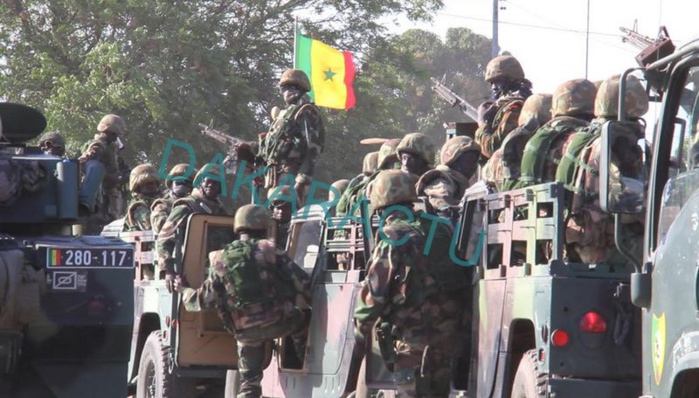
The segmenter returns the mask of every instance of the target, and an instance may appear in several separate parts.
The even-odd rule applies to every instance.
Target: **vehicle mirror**
[[[602,127],[599,164],[600,177],[599,184],[600,205],[603,211],[621,214],[639,214],[643,212],[645,199],[646,189],[645,167],[643,159],[644,149],[639,144],[638,123],[632,122],[608,121]]]

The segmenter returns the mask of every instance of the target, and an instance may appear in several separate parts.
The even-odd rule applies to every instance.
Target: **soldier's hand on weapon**
[[[185,280],[181,276],[177,275],[174,279],[173,284],[173,290],[179,292],[177,293],[182,293],[184,290],[188,285]]]
[[[251,145],[249,142],[240,142],[234,145],[234,150],[239,160],[244,160],[250,164],[252,164],[255,160],[255,154]]]
[[[170,294],[174,291],[175,283],[175,282],[178,277],[178,275],[173,271],[166,271],[164,281],[165,279],[165,284],[167,289]]]
[[[478,108],[478,118],[477,122],[480,128],[488,124],[492,121],[494,117],[497,112],[497,107],[495,103],[491,101],[486,101],[481,104]]]

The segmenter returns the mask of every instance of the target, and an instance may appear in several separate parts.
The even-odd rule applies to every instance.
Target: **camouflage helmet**
[[[382,170],[387,168],[390,166],[386,163],[389,162],[391,156],[397,156],[397,152],[396,150],[401,141],[402,140],[396,139],[392,139],[385,142],[380,148],[377,159],[377,168]],[[397,157],[395,161],[397,162]]]
[[[268,211],[264,206],[249,204],[241,207],[236,211],[234,218],[234,230],[237,234],[242,230],[264,231],[268,229],[270,224],[270,216]]]
[[[345,179],[341,179],[341,180],[336,181],[330,186],[332,187],[338,190],[338,198],[342,195],[347,188],[349,184],[349,180]],[[333,190],[329,190],[328,197],[328,201],[333,201],[335,198],[335,193]]]
[[[616,118],[618,111],[620,75],[615,75],[603,81],[600,86],[595,99],[595,106],[594,113],[596,117],[611,118]],[[626,79],[625,96],[625,113],[624,117],[634,119],[642,117],[649,110],[649,101],[648,96],[644,88],[638,79],[632,75],[628,75]]]
[[[466,136],[457,136],[448,140],[442,147],[440,151],[440,163],[447,166],[454,162],[458,158],[460,154],[472,151],[480,153],[481,149],[479,144],[474,140]]]
[[[508,78],[512,80],[521,80],[525,78],[524,72],[521,65],[517,59],[510,55],[504,55],[493,58],[487,65],[485,73],[485,81],[489,83],[498,78]]]
[[[586,79],[575,79],[564,82],[554,90],[552,98],[552,117],[564,116],[587,115],[593,115],[594,102],[597,90],[592,82]]]
[[[220,164],[213,164],[207,163],[199,169],[197,173],[194,178],[194,184],[200,184],[205,176],[203,175],[220,177],[225,174],[222,172]]]
[[[311,91],[311,85],[308,77],[304,71],[296,69],[288,69],[282,73],[279,83],[279,87],[287,85],[292,85],[297,87],[301,90],[307,92]]]
[[[400,170],[386,170],[379,173],[373,182],[369,196],[370,202],[372,209],[377,209],[400,203],[410,203],[417,200],[416,187],[417,177],[409,173],[404,172]]]
[[[98,124],[97,129],[98,132],[110,131],[122,135],[126,132],[126,126],[124,120],[120,116],[112,114],[108,114],[102,118]]]
[[[368,154],[364,157],[363,164],[362,173],[365,175],[370,175],[374,173],[378,166],[378,159],[379,153],[378,151],[372,152]]]
[[[408,153],[420,157],[428,164],[432,164],[435,157],[435,148],[427,136],[421,133],[410,133],[403,137],[396,149],[397,154],[400,157],[402,153]]]
[[[43,134],[40,138],[38,144],[39,147],[42,147],[44,143],[50,142],[53,147],[65,147],[65,139],[59,131],[51,131]]]
[[[14,203],[17,198],[19,198],[22,189],[21,172],[20,167],[8,156],[0,156],[0,206],[8,206]]]
[[[168,174],[169,177],[166,181],[166,185],[169,189],[171,187],[174,180],[178,177],[182,177],[186,174],[189,169],[190,165],[186,163],[181,163],[176,165],[172,168]],[[194,178],[193,178],[191,173],[189,173],[189,177],[185,179],[186,181],[193,182]]]
[[[530,120],[535,119],[537,126],[542,126],[551,119],[552,95],[550,94],[541,94],[537,93],[531,95],[525,100],[518,121],[518,126],[523,126],[528,125]]]
[[[157,171],[153,165],[149,164],[141,164],[132,169],[130,174],[129,185],[129,190],[134,193],[142,183],[143,184],[150,182],[158,182],[158,175]]]

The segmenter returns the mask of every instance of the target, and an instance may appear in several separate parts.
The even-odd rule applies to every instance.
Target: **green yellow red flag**
[[[297,69],[303,70],[310,78],[312,90],[309,94],[311,99],[317,106],[338,109],[349,109],[353,107],[356,101],[353,88],[355,69],[352,52],[338,50],[312,38],[296,33],[296,43],[295,64]]]

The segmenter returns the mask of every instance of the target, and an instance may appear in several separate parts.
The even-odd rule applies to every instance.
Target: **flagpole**
[[[294,23],[294,33],[293,54],[293,68],[297,70],[297,44],[298,24],[298,16],[295,16]]]

